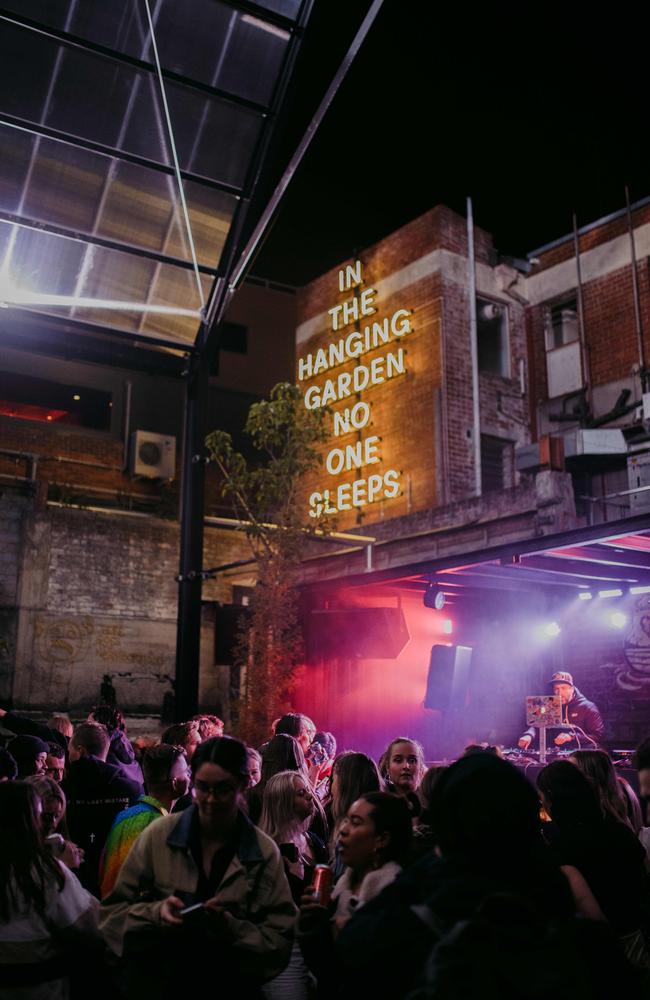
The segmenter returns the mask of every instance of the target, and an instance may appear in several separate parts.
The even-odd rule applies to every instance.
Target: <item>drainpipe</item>
[[[573,217],[574,244],[576,261],[577,281],[578,311],[579,331],[584,382],[586,387],[586,395],[589,412],[593,416],[593,398],[590,371],[589,354],[586,337],[584,318],[584,310],[582,286],[579,238],[576,213]]]
[[[131,415],[131,404],[132,384],[130,380],[124,383],[123,423],[123,471],[128,471],[129,463],[129,443]]]
[[[473,445],[475,474],[474,493],[477,497],[481,495],[481,446],[480,423],[480,407],[478,361],[476,295],[476,280],[474,246],[473,210],[471,197],[467,197],[467,223],[468,265],[470,308],[470,334],[472,381],[473,425]]]
[[[633,292],[636,331],[638,347],[641,385],[642,394],[646,391],[646,367],[643,340],[643,331],[640,302],[634,233],[628,187],[626,184],[625,189],[626,209],[631,252]]]

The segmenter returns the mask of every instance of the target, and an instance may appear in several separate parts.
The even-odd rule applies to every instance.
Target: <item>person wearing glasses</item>
[[[192,759],[195,804],[182,812],[160,818],[140,834],[123,865],[112,892],[102,903],[100,926],[104,939],[126,973],[125,993],[126,997],[178,998],[189,987],[189,976],[204,966],[206,975],[216,974],[222,995],[236,995],[239,1000],[259,998],[262,984],[279,974],[288,963],[297,913],[277,845],[249,821],[241,806],[248,779],[247,747],[235,738],[217,737],[200,744]]]
[[[50,742],[46,760],[45,774],[60,785],[63,780],[65,771],[65,750],[57,744]]]

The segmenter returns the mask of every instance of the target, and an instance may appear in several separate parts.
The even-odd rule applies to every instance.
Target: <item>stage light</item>
[[[614,612],[609,615],[609,622],[611,626],[619,629],[624,628],[628,620],[627,615],[621,612]]]
[[[554,637],[560,634],[561,630],[560,625],[556,622],[550,622],[543,627],[543,631],[546,636]]]
[[[441,610],[445,607],[446,599],[444,592],[436,585],[430,584],[424,594],[423,601],[425,606],[437,610]]]
[[[578,599],[582,600],[583,601],[591,600],[593,597],[592,593],[587,591],[583,591],[578,594]]]
[[[616,589],[602,590],[598,592],[598,597],[603,598],[616,597],[623,596],[623,591],[617,588]]]
[[[629,592],[632,595],[637,595],[646,593],[650,593],[650,586],[636,586],[634,587],[630,587]]]
[[[453,630],[453,622],[449,619],[444,619],[443,622],[443,633],[448,634],[452,634]]]

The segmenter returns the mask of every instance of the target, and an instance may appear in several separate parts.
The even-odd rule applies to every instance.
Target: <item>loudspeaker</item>
[[[401,607],[379,607],[359,608],[311,610],[307,640],[309,659],[319,656],[358,659],[395,659],[411,638]]]
[[[466,704],[472,652],[472,647],[460,646],[434,645],[431,649],[424,708],[444,711],[463,709]]]

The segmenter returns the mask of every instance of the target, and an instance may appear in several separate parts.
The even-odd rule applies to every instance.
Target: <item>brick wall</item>
[[[18,706],[40,708],[87,707],[97,699],[103,673],[111,674],[121,706],[133,710],[158,710],[175,670],[176,618],[179,524],[149,517],[52,507],[40,510],[32,499],[8,494],[0,502],[0,528],[6,560],[0,563],[0,624],[4,621],[6,644],[4,663],[0,655],[0,697],[12,697]],[[201,700],[206,707],[223,701],[224,680],[214,665],[214,614],[208,608],[203,620],[200,682]],[[250,557],[242,534],[207,528],[204,566],[214,566]],[[205,585],[204,601],[231,602],[234,578],[221,576]]]
[[[57,488],[57,495],[62,493],[69,497],[86,494],[90,495],[119,492],[124,495],[134,494],[156,501],[160,492],[160,483],[144,479],[133,479],[128,472],[123,472],[123,443],[107,434],[84,430],[65,430],[40,423],[0,416],[0,476],[6,479],[19,478],[27,480],[33,475],[34,479]],[[2,453],[2,448],[25,453],[22,457]],[[36,456],[35,466],[30,456]]]
[[[334,475],[322,468],[305,480],[305,508],[311,492],[329,490],[332,498],[339,484],[391,468],[400,470],[400,495],[337,514],[338,526],[343,529],[404,516],[460,500],[474,492],[473,412],[469,298],[467,284],[467,237],[465,220],[440,205],[361,254],[364,281],[360,289],[378,287],[375,317],[364,317],[336,331],[327,311],[353,297],[354,290],[339,292],[339,268],[333,269],[299,293],[299,360],[354,330],[403,308],[410,311],[412,330],[407,336],[300,382],[306,392],[343,372],[348,372],[399,345],[406,349],[406,374],[397,380],[368,388],[356,397],[331,404],[334,411],[349,407],[358,398],[371,405],[372,423],[361,430],[361,436],[381,435],[381,464]],[[495,296],[509,308],[510,371],[506,377],[480,374],[481,431],[519,444],[528,441],[527,402],[520,389],[519,364],[526,362],[527,348],[523,306],[501,291],[492,267],[494,257],[489,234],[476,229],[476,255],[480,279],[490,287],[477,290]],[[332,436],[323,452],[324,460],[330,448],[345,447],[346,438]]]
[[[592,228],[580,235],[579,240],[579,248],[581,254],[604,244],[610,240],[619,236],[626,235],[628,231],[628,224],[626,215],[621,216],[603,225]],[[574,239],[571,233],[563,242],[538,255],[539,263],[534,266],[534,274],[568,260],[574,258]],[[632,214],[634,227],[650,222],[650,203],[639,207]]]

